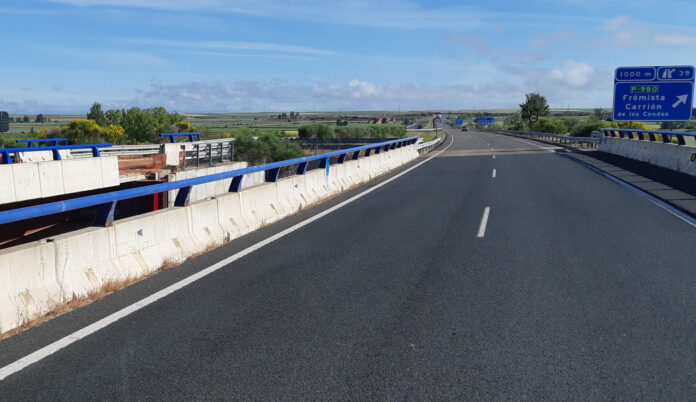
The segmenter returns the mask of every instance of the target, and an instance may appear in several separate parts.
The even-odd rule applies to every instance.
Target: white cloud
[[[676,32],[673,27],[646,24],[626,16],[619,16],[606,21],[604,27],[608,34],[604,41],[606,43],[617,46],[664,47],[677,47],[688,48],[696,45],[696,32],[684,32],[683,28]]]
[[[576,62],[572,60],[568,60],[563,67],[554,67],[550,72],[550,79],[557,82],[562,85],[575,88],[578,88],[587,86],[595,72],[594,68],[584,62]]]
[[[236,0],[232,1],[216,0],[202,0],[198,1],[182,0],[47,0],[55,3],[83,7],[101,6],[154,9],[176,11],[239,14],[278,19],[308,21],[333,24],[414,29],[444,29],[461,28],[462,24],[468,27],[479,26],[479,18],[471,7],[457,6],[434,8],[423,7],[415,2],[406,0],[384,0],[377,2],[366,0],[355,0],[349,1],[333,0],[298,2],[291,2],[276,0]]]
[[[318,55],[331,55],[336,53],[330,51],[303,46],[261,42],[225,41],[186,41],[170,40],[147,38],[123,38],[116,41],[127,44],[143,45],[154,47],[167,47],[197,49],[238,50],[266,51],[271,52],[282,52],[299,54]]]

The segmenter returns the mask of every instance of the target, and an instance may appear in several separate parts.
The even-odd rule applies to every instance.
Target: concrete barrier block
[[[240,193],[240,197],[243,215],[255,228],[276,221],[282,215],[282,211],[279,206],[277,191],[275,183],[269,183],[257,186],[246,189]]]
[[[43,241],[25,244],[0,251],[0,331],[4,332],[17,327],[25,322],[49,311],[61,302],[60,290],[56,276],[55,265],[56,258],[54,244]]]
[[[227,193],[214,197],[218,204],[218,222],[225,232],[229,239],[236,238],[251,231],[254,223],[249,222],[242,212],[240,193]]]
[[[38,163],[18,163],[11,165],[14,179],[14,188],[16,201],[22,201],[41,197],[41,189],[39,176]]]
[[[64,181],[63,186],[66,194],[94,189],[101,188],[103,184],[102,178],[101,165],[99,158],[86,158],[82,159],[65,160],[61,162],[62,174]]]
[[[167,143],[163,145],[162,151],[166,154],[166,162],[167,166],[179,166],[181,148],[181,144],[173,143]]]
[[[120,186],[120,179],[118,163],[118,156],[103,156],[96,159],[100,162],[101,166],[102,178],[102,186],[107,187]]]
[[[280,202],[283,208],[290,214],[295,212],[300,209],[302,203],[299,197],[299,184],[297,180],[298,177],[303,177],[300,175],[279,180],[277,183],[277,190]]]
[[[191,234],[193,238],[201,244],[201,247],[206,248],[212,245],[218,245],[224,243],[226,239],[225,233],[219,223],[218,208],[218,202],[215,198],[209,200],[199,201],[192,203],[187,207],[191,222]]]
[[[91,227],[80,230],[56,236],[52,239],[56,250],[56,265],[55,269],[58,281],[61,287],[62,294],[65,299],[70,299],[73,295],[81,297],[96,289],[90,275],[89,270],[96,266],[108,263],[115,256],[115,250],[113,246],[113,228],[103,228]]]
[[[3,191],[0,191],[0,204],[16,202],[14,174],[13,171],[13,165],[4,165],[0,165],[0,187]]]
[[[119,256],[129,255],[134,253],[139,250],[145,249],[175,238],[179,236],[183,233],[188,234],[190,231],[188,215],[186,208],[174,207],[116,221],[113,226],[115,237],[116,251]]]
[[[64,180],[61,167],[61,161],[48,161],[37,163],[38,167],[40,185],[42,197],[49,197],[58,195],[62,195],[65,193],[64,188]]]

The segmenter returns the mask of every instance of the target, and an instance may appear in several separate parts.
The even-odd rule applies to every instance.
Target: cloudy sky
[[[160,106],[181,112],[464,109],[515,108],[528,92],[541,92],[554,108],[611,106],[614,69],[618,66],[692,64],[696,63],[696,0],[528,0],[451,1],[439,0],[354,0],[51,0],[3,0],[0,4],[0,109],[15,113],[84,113],[95,100],[107,107]]]

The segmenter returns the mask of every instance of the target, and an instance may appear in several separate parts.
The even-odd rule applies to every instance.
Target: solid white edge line
[[[0,382],[10,375],[20,371],[28,366],[37,362],[121,319],[161,299],[247,255],[301,228],[341,208],[412,171],[434,158],[449,148],[453,143],[455,137],[451,136],[450,144],[437,153],[429,157],[425,160],[382,182],[334,206],[257,243],[200,271],[122,309],[50,344],[0,369]]]
[[[492,173],[492,177],[495,178],[496,176],[496,171],[497,173],[496,169],[493,169]]]
[[[478,238],[483,238],[485,235],[485,233],[489,216],[490,211],[490,207],[486,207],[483,214],[479,229],[477,235]]]
[[[524,140],[519,139],[515,137],[509,136],[505,136],[507,137],[514,140],[518,141],[537,147],[545,150],[551,152],[556,149],[556,147],[552,147],[550,148],[541,146],[537,144],[532,143]],[[494,134],[496,133],[491,133]],[[495,134],[498,135],[500,134]]]

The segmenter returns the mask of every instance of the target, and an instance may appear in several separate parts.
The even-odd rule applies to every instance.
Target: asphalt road
[[[696,229],[633,192],[555,153],[551,146],[492,134],[452,131],[453,144],[434,159],[344,207],[33,364],[0,382],[0,400],[167,399],[357,400],[374,399],[423,400],[470,399],[693,399],[696,387]],[[0,343],[0,368],[109,314],[364,190],[365,186],[243,238],[44,325]],[[485,227],[481,222],[487,208],[489,212]]]

